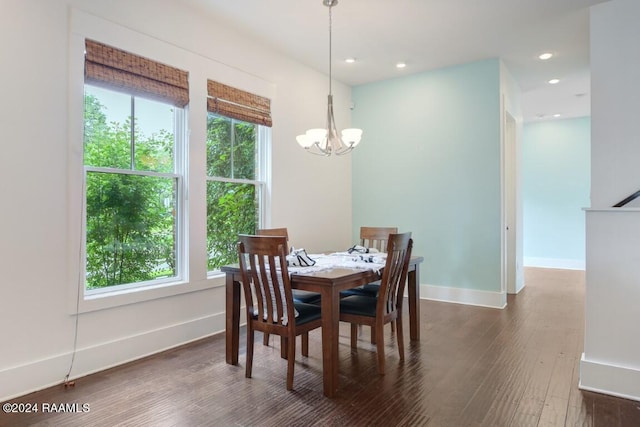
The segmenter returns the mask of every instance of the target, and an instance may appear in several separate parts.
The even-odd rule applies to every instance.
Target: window
[[[169,95],[171,91],[159,90],[157,81],[148,81],[129,72],[136,67],[136,62],[157,64],[152,61],[87,40],[85,63],[84,145],[85,187],[85,286],[88,293],[182,280],[185,262],[183,254],[184,152],[183,133],[185,118],[183,91],[179,101]],[[98,61],[105,58],[129,70],[124,72],[110,64],[95,63],[96,56]],[[104,73],[96,72],[93,67],[104,67]],[[148,65],[137,68],[149,69]]]
[[[208,271],[214,271],[226,264],[237,262],[237,234],[253,234],[262,222],[262,213],[264,209],[266,172],[265,152],[268,141],[268,128],[271,124],[269,100],[216,82],[208,81],[208,92],[207,149],[207,247]]]

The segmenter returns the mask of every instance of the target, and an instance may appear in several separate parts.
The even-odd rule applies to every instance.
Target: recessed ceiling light
[[[547,82],[550,84],[555,84],[559,83],[560,80],[556,78],[552,79]]]
[[[356,61],[356,59],[354,58],[349,58],[345,59],[345,62],[348,63],[355,63]]]
[[[537,57],[542,60],[547,60],[553,57],[553,54],[549,52],[546,52],[541,54]]]
[[[397,68],[401,69],[406,67],[406,63],[402,62],[398,62],[396,65]]]
[[[556,118],[561,117],[561,114],[557,113],[556,113],[552,115],[554,116],[552,117]]]

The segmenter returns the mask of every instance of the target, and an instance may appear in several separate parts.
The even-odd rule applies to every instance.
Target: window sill
[[[79,299],[75,294],[70,302],[70,313],[72,315],[91,312],[123,306],[151,301],[157,299],[164,298],[221,287],[224,287],[224,274],[220,275],[211,275],[204,280],[193,282],[176,282],[152,285],[86,296],[83,297],[81,288]]]

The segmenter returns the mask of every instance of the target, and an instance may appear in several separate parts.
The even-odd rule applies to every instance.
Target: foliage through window
[[[84,131],[84,146],[86,221],[86,290],[122,285],[147,283],[151,281],[174,280],[180,276],[180,210],[182,203],[183,172],[180,152],[181,142],[176,127],[184,118],[183,110],[165,102],[160,102],[85,84]]]
[[[260,150],[261,142],[259,125],[233,119],[209,112],[207,126],[207,236],[208,270],[213,271],[226,264],[237,262],[237,237],[239,233],[254,234],[260,223],[261,202],[264,184],[262,179],[263,173],[260,160]]]

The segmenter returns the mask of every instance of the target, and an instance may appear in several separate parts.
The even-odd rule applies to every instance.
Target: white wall
[[[640,16],[640,2],[632,0],[615,0],[593,7],[591,13],[591,38],[592,134],[592,161],[591,206],[595,208],[610,207],[640,189],[640,168],[637,163],[640,158],[640,144],[638,140],[638,123],[640,91],[638,80],[640,73],[640,51],[637,45],[640,35],[640,29],[637,23]]]
[[[3,60],[0,124],[3,134],[0,179],[3,208],[0,212],[0,258],[2,265],[0,296],[0,323],[5,327],[0,352],[0,401],[63,381],[71,363],[76,320],[78,325],[77,353],[72,378],[224,330],[224,290],[221,277],[207,278],[204,266],[204,197],[203,167],[206,77],[272,97],[272,160],[273,164],[271,225],[288,226],[294,244],[314,250],[344,247],[351,242],[351,158],[322,158],[311,156],[296,146],[295,136],[308,128],[322,125],[325,117],[327,77],[267,49],[259,43],[225,28],[223,23],[174,1],[84,0],[3,0],[0,18],[0,56]],[[127,305],[103,304],[101,310],[86,303],[80,316],[74,314],[78,284],[80,220],[79,153],[78,101],[81,96],[81,40],[85,34],[104,42],[117,42],[131,51],[186,69],[190,74],[190,206],[190,280],[176,291],[158,290],[153,299],[137,296],[122,296]],[[350,122],[350,87],[334,83],[336,119],[346,127]]]
[[[640,208],[609,208],[640,188],[638,125],[640,86],[637,81],[640,74],[640,51],[637,44],[640,39],[640,3],[636,0],[613,0],[591,8],[592,127],[591,210],[587,211],[585,339],[580,376],[580,388],[640,400],[640,341],[638,337],[640,289],[640,257],[638,253],[640,242]]]

